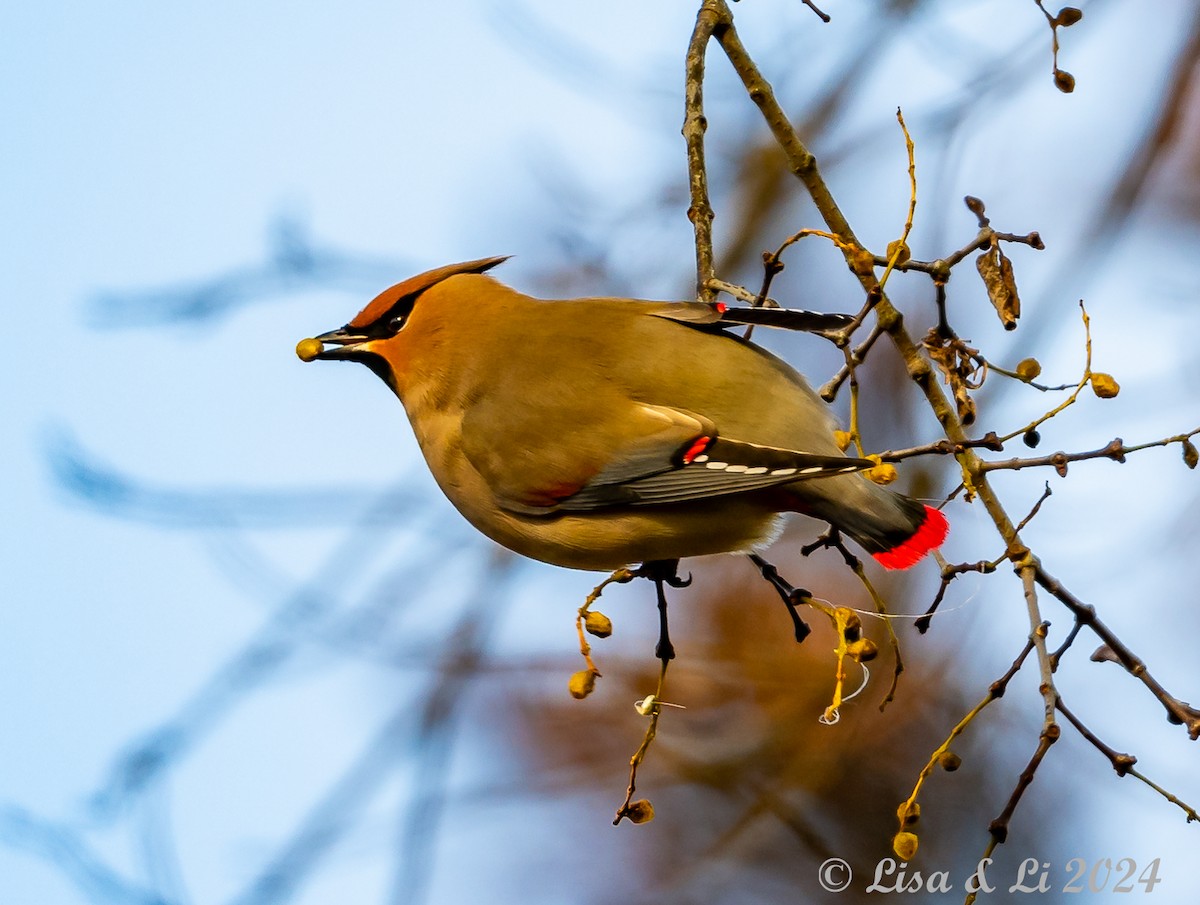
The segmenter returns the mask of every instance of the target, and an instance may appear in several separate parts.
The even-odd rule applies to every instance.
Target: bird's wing
[[[698,327],[711,327],[725,329],[741,325],[757,325],[806,332],[822,332],[842,329],[853,323],[854,319],[850,315],[773,307],[736,307],[718,303],[690,302],[668,302],[664,303],[648,303],[646,313]]]
[[[491,487],[501,508],[528,515],[594,511],[612,507],[666,504],[751,491],[775,485],[848,473],[873,467],[873,461],[768,447],[718,435],[718,427],[706,418],[679,409],[642,404],[624,412],[620,422],[591,424],[567,436],[538,438],[533,430],[528,438],[486,436],[479,428],[494,420],[468,417],[463,424],[463,452]],[[496,447],[519,451],[517,461],[506,461],[496,456]],[[556,451],[569,451],[569,457],[557,457]]]
[[[870,460],[812,454],[760,445],[728,438],[700,435],[659,460],[657,469],[630,476],[621,462],[616,469],[605,468],[574,494],[560,502],[552,511],[566,512],[595,510],[611,506],[665,504],[745,492],[799,480],[828,477],[872,468],[875,463]]]

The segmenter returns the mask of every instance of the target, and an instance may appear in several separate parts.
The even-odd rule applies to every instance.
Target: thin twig
[[[618,825],[622,820],[631,815],[632,797],[636,790],[636,779],[638,770],[643,762],[656,735],[661,710],[660,706],[653,706],[648,715],[649,721],[642,742],[631,757],[627,789],[624,801],[617,811],[613,820],[613,825]],[[669,659],[662,659],[655,696],[656,701],[662,701],[665,689],[665,681],[669,663]]]
[[[998,562],[994,561],[980,561],[973,563],[963,563],[955,565],[943,564],[941,572],[941,584],[931,604],[925,613],[914,622],[915,628],[922,634],[926,633],[930,625],[931,620],[943,600],[945,594],[953,580],[962,574],[969,572],[975,572],[983,574],[991,574],[996,570]]]
[[[833,401],[841,385],[850,375],[852,365],[856,366],[864,362],[868,353],[875,343],[885,332],[880,326],[875,325],[864,341],[850,353],[849,361],[818,391],[821,398],[828,403]]]
[[[707,123],[703,110],[703,85],[706,51],[709,39],[722,24],[722,18],[712,3],[707,2],[700,8],[685,60],[685,116],[682,133],[686,143],[690,201],[688,216],[694,227],[696,255],[696,284],[697,298],[702,301],[712,301],[716,294],[709,282],[715,278],[712,226],[714,214],[709,198],[705,160],[704,139]]]
[[[916,802],[922,787],[944,755],[949,752],[953,743],[980,713],[993,702],[1004,695],[1009,683],[1021,668],[1025,660],[1035,645],[1031,637],[1005,673],[991,684],[985,697],[969,711],[951,730],[945,739],[933,752],[919,774],[913,789],[907,799],[898,807],[898,813],[904,815],[911,812],[912,807]],[[903,815],[901,821],[901,830],[905,829]]]
[[[1044,250],[1044,244],[1038,232],[1033,232],[1023,235],[997,231],[985,226],[970,243],[942,258],[932,261],[924,261],[913,259],[903,262],[898,262],[893,269],[903,272],[913,271],[925,273],[937,282],[942,283],[949,281],[952,269],[970,254],[992,245],[996,242],[1007,242],[1026,245],[1037,250]],[[875,255],[874,262],[877,266],[886,267],[890,258]]]
[[[1039,734],[1038,745],[1025,768],[1021,773],[1007,803],[1001,813],[989,825],[988,830],[996,844],[1003,844],[1007,838],[1009,823],[1024,793],[1032,781],[1039,766],[1052,745],[1059,738],[1061,731],[1056,723],[1050,721]]]
[[[968,448],[982,448],[994,451],[1003,451],[1003,445],[994,431],[990,431],[980,439],[955,442],[944,439],[920,446],[899,450],[889,450],[879,454],[882,461],[895,462],[918,456],[929,455],[955,455]]]
[[[1047,482],[1043,492],[1028,514],[1021,520],[1016,529],[1018,532],[1024,529],[1040,510],[1042,504],[1053,494],[1050,487]]]
[[[1069,591],[1053,576],[1048,573],[1040,563],[1035,563],[1035,574],[1038,584],[1067,607],[1079,621],[1093,631],[1110,650],[1118,663],[1131,675],[1138,679],[1165,708],[1170,722],[1184,725],[1193,741],[1200,737],[1200,711],[1173,696],[1151,675],[1144,662],[1133,653],[1098,616],[1094,607],[1082,602]]]
[[[1121,438],[1115,438],[1103,447],[1088,451],[1073,453],[1059,451],[1045,456],[983,462],[981,466],[982,471],[1017,470],[1033,467],[1054,467],[1061,476],[1065,476],[1068,463],[1093,459],[1106,458],[1123,464],[1128,454],[1148,449],[1165,446],[1175,443],[1182,443],[1200,433],[1200,427],[1188,432],[1174,435],[1154,441],[1127,446]]]

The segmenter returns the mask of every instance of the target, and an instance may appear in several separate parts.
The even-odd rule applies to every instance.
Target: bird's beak
[[[316,359],[327,360],[350,359],[355,358],[355,353],[363,351],[361,347],[369,341],[369,337],[350,331],[346,326],[314,337],[303,339],[297,344],[296,353],[302,360],[308,362]]]

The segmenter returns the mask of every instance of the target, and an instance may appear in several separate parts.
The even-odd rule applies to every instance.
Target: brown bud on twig
[[[1182,440],[1182,452],[1183,460],[1189,469],[1195,469],[1200,461],[1200,456],[1195,445],[1188,439]]]
[[[1072,93],[1075,88],[1075,78],[1071,73],[1065,70],[1054,69],[1054,82],[1056,87],[1063,93]]]
[[[1083,17],[1083,13],[1080,9],[1073,7],[1063,7],[1054,20],[1054,24],[1060,27],[1069,27],[1080,21]]]
[[[626,808],[624,814],[633,824],[642,824],[650,822],[654,817],[654,809],[650,801],[646,799],[639,799],[630,803]]]
[[[1064,453],[1058,452],[1052,458],[1052,462],[1056,472],[1060,477],[1065,478],[1068,473],[1068,469],[1069,461]]]

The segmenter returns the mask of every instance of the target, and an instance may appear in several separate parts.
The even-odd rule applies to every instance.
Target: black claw
[[[759,569],[764,579],[768,581],[780,596],[788,610],[793,626],[796,643],[801,643],[811,632],[811,627],[799,616],[798,607],[807,603],[812,596],[806,589],[794,587],[779,575],[778,570],[771,564],[756,554],[749,554],[749,558]]]
[[[677,575],[665,579],[668,585],[674,588],[685,588],[690,586],[693,581],[693,576],[689,572],[686,578],[682,578]]]
[[[801,644],[811,632],[811,627],[805,622],[800,617],[795,609],[791,609],[790,614],[793,622],[795,641]]]

